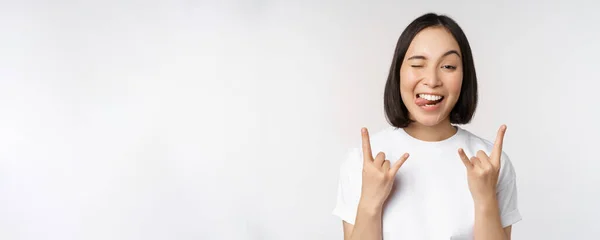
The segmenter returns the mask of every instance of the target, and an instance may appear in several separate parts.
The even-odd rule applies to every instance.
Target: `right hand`
[[[395,162],[393,166],[390,166],[390,161],[385,159],[385,153],[379,152],[374,160],[371,150],[369,135],[367,128],[361,129],[362,137],[363,162],[362,181],[362,188],[360,204],[364,207],[379,209],[382,208],[391,191],[395,179],[395,175],[403,164],[409,157],[409,153],[404,153],[399,160]]]

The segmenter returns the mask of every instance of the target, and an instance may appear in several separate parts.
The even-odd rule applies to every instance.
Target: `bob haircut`
[[[409,117],[409,113],[405,104],[403,103],[400,92],[400,69],[407,51],[414,37],[422,30],[429,27],[442,27],[450,32],[457,42],[460,49],[463,68],[463,78],[460,95],[455,105],[449,115],[451,124],[465,124],[470,122],[475,112],[478,100],[477,87],[477,80],[475,68],[471,50],[468,40],[463,31],[454,20],[444,15],[439,15],[432,13],[427,13],[417,18],[407,26],[398,39],[385,87],[384,92],[384,108],[387,121],[393,126],[399,128],[407,127],[413,121]]]

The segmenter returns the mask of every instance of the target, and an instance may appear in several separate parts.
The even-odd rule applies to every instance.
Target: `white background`
[[[600,112],[598,105],[600,41],[598,6],[571,0],[564,4],[504,3],[483,4],[478,1],[368,1],[211,1],[56,1],[2,1],[0,9],[0,240],[74,239],[342,239],[341,221],[331,214],[335,202],[338,168],[348,148],[359,142],[359,128],[366,125],[374,132],[387,126],[382,109],[384,85],[396,40],[408,22],[428,11],[451,15],[464,29],[472,45],[480,86],[480,104],[472,124],[463,127],[491,140],[502,122],[509,125],[504,147],[517,169],[520,209],[524,219],[513,227],[513,239],[596,239],[600,234],[600,159],[598,155]]]

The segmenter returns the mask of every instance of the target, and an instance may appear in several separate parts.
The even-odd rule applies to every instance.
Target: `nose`
[[[425,85],[431,88],[435,88],[436,87],[441,86],[442,82],[439,77],[438,74],[437,68],[433,67],[433,68],[426,72],[429,72],[424,76],[423,83]]]

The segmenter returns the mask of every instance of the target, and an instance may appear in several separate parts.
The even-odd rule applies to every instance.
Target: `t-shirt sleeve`
[[[516,172],[507,154],[503,153],[502,155],[501,168],[497,190],[497,196],[499,207],[502,226],[504,228],[512,225],[518,222],[522,219],[518,206]]]
[[[346,158],[341,165],[339,173],[337,196],[336,204],[333,211],[333,215],[337,216],[344,221],[354,225],[361,193],[362,181],[362,163],[361,154],[359,149],[351,149]]]

